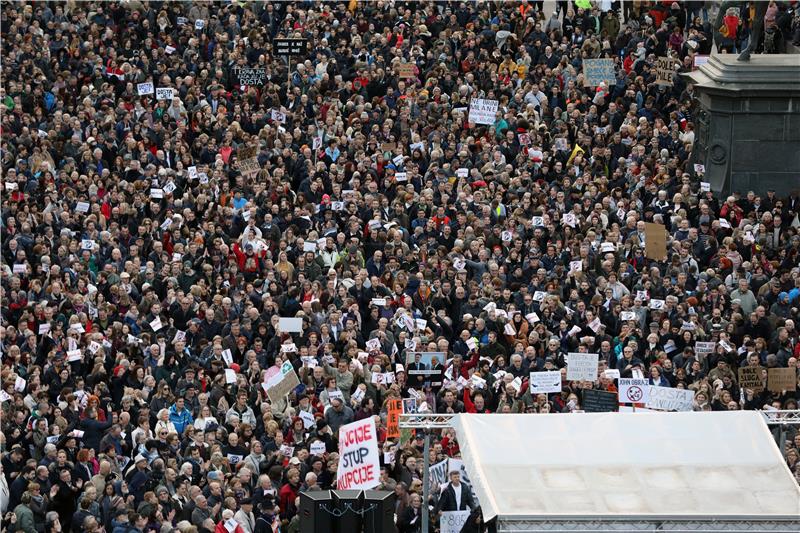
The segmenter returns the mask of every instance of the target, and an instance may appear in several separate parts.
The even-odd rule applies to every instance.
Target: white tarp
[[[672,516],[797,516],[800,512],[800,489],[794,480],[761,416],[753,411],[722,412],[543,414],[539,415],[463,414],[453,418],[464,462],[487,520],[497,515],[501,517],[647,515]]]

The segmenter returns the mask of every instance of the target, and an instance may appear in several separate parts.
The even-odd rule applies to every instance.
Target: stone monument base
[[[779,195],[800,189],[800,54],[773,55],[752,55],[749,62],[738,61],[735,54],[712,55],[708,62],[695,71],[685,74],[695,86],[697,109],[695,116],[695,145],[692,156],[693,162],[705,165],[705,180],[711,183],[713,191],[726,195],[732,192],[746,192],[750,190],[762,195],[769,189],[774,189]]]

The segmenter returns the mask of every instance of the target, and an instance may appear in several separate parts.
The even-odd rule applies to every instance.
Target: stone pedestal
[[[736,61],[736,55],[712,55],[706,64],[686,75],[695,85],[695,93],[698,103],[695,119],[695,146],[693,156],[694,163],[705,164],[706,180],[710,182],[713,191],[726,195],[735,191],[746,193],[749,189],[763,195],[768,189],[775,189],[779,195],[800,188],[800,55],[753,55],[749,62]]]

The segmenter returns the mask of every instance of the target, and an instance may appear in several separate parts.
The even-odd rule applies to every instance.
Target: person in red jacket
[[[295,501],[299,494],[300,488],[300,472],[295,468],[291,468],[287,473],[287,478],[288,482],[282,486],[279,492],[279,498],[280,514],[282,519],[290,520],[297,512]]]
[[[470,370],[476,366],[479,360],[479,355],[477,351],[473,350],[471,359],[464,363],[461,354],[455,354],[450,364],[444,374],[452,376],[452,380],[457,380],[460,374],[465,379],[470,379]]]
[[[471,384],[463,388],[463,401],[466,413],[478,413],[487,414],[492,412],[486,407],[484,394],[480,389],[472,393]]]
[[[214,533],[245,533],[245,532],[241,525],[233,519],[234,511],[230,509],[225,509],[222,513],[221,519],[216,525]],[[232,529],[228,529],[226,523],[233,524],[235,523],[235,527]]]

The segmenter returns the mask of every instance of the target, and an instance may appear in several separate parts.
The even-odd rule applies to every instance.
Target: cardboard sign
[[[568,354],[567,375],[567,380],[574,381],[597,381],[598,375],[598,370],[599,354],[595,353],[574,353],[572,352]]]
[[[648,399],[646,403],[646,407],[652,409],[670,411],[692,411],[695,392],[691,390],[657,386],[649,386],[649,392]]]
[[[582,407],[585,412],[613,412],[617,411],[619,406],[616,393],[594,389],[583,389],[582,394]]]
[[[140,96],[154,94],[154,86],[152,82],[145,82],[143,83],[137,84],[137,94]]]
[[[387,401],[387,420],[386,424],[387,428],[386,438],[392,439],[399,438],[400,434],[399,423],[399,418],[403,411],[403,404],[401,399],[391,399]]]
[[[461,532],[470,515],[470,510],[464,510],[462,511],[452,511],[442,512],[440,523],[440,533],[457,533]]]
[[[174,88],[156,88],[156,99],[160,101],[167,100],[172,100],[173,96]]]
[[[770,368],[768,371],[768,390],[772,392],[781,393],[784,391],[795,391],[797,387],[797,371],[793,368]]]
[[[495,123],[495,119],[499,104],[498,100],[480,99],[475,98],[470,101],[468,121],[477,124],[482,124],[491,125]]]
[[[265,375],[263,386],[271,402],[274,403],[284,398],[296,387],[300,384],[298,377],[291,362],[287,361],[279,368],[274,366],[269,369]]]
[[[542,393],[560,393],[562,389],[562,379],[560,371],[545,371],[541,372],[530,372],[529,379],[530,391],[531,395]]]
[[[648,400],[650,386],[647,379],[633,378],[620,378],[618,381],[619,385],[618,387],[619,403],[641,403],[646,404]]]
[[[370,417],[353,423],[342,426],[339,431],[339,447],[340,459],[337,477],[337,489],[346,490],[371,489],[379,484],[380,471],[378,441],[374,418]]]
[[[412,78],[416,77],[416,65],[412,63],[399,63],[396,67],[397,76],[402,79]]]
[[[605,58],[601,59],[583,59],[584,86],[591,87],[595,87],[604,82],[609,86],[616,84],[616,77],[615,73],[614,60],[610,58]]]
[[[282,333],[302,333],[303,329],[303,321],[302,317],[279,317],[279,328]]]
[[[265,68],[235,67],[232,71],[233,78],[237,80],[239,86],[265,86],[267,79],[267,72]]]
[[[242,147],[237,150],[237,156],[236,167],[240,173],[246,176],[248,175],[257,173],[260,169],[257,157],[257,149],[254,147]]]
[[[656,78],[655,83],[658,85],[662,85],[673,86],[673,79],[675,72],[674,65],[676,60],[670,57],[658,57],[656,60]]]
[[[665,228],[662,224],[650,223],[645,223],[645,256],[650,259],[662,261],[667,259],[666,243],[667,239],[667,233]]]
[[[738,369],[739,383],[740,387],[751,390],[754,392],[759,392],[764,390],[764,385],[762,377],[762,367],[758,366],[754,367],[749,366],[745,367],[742,367]]]

